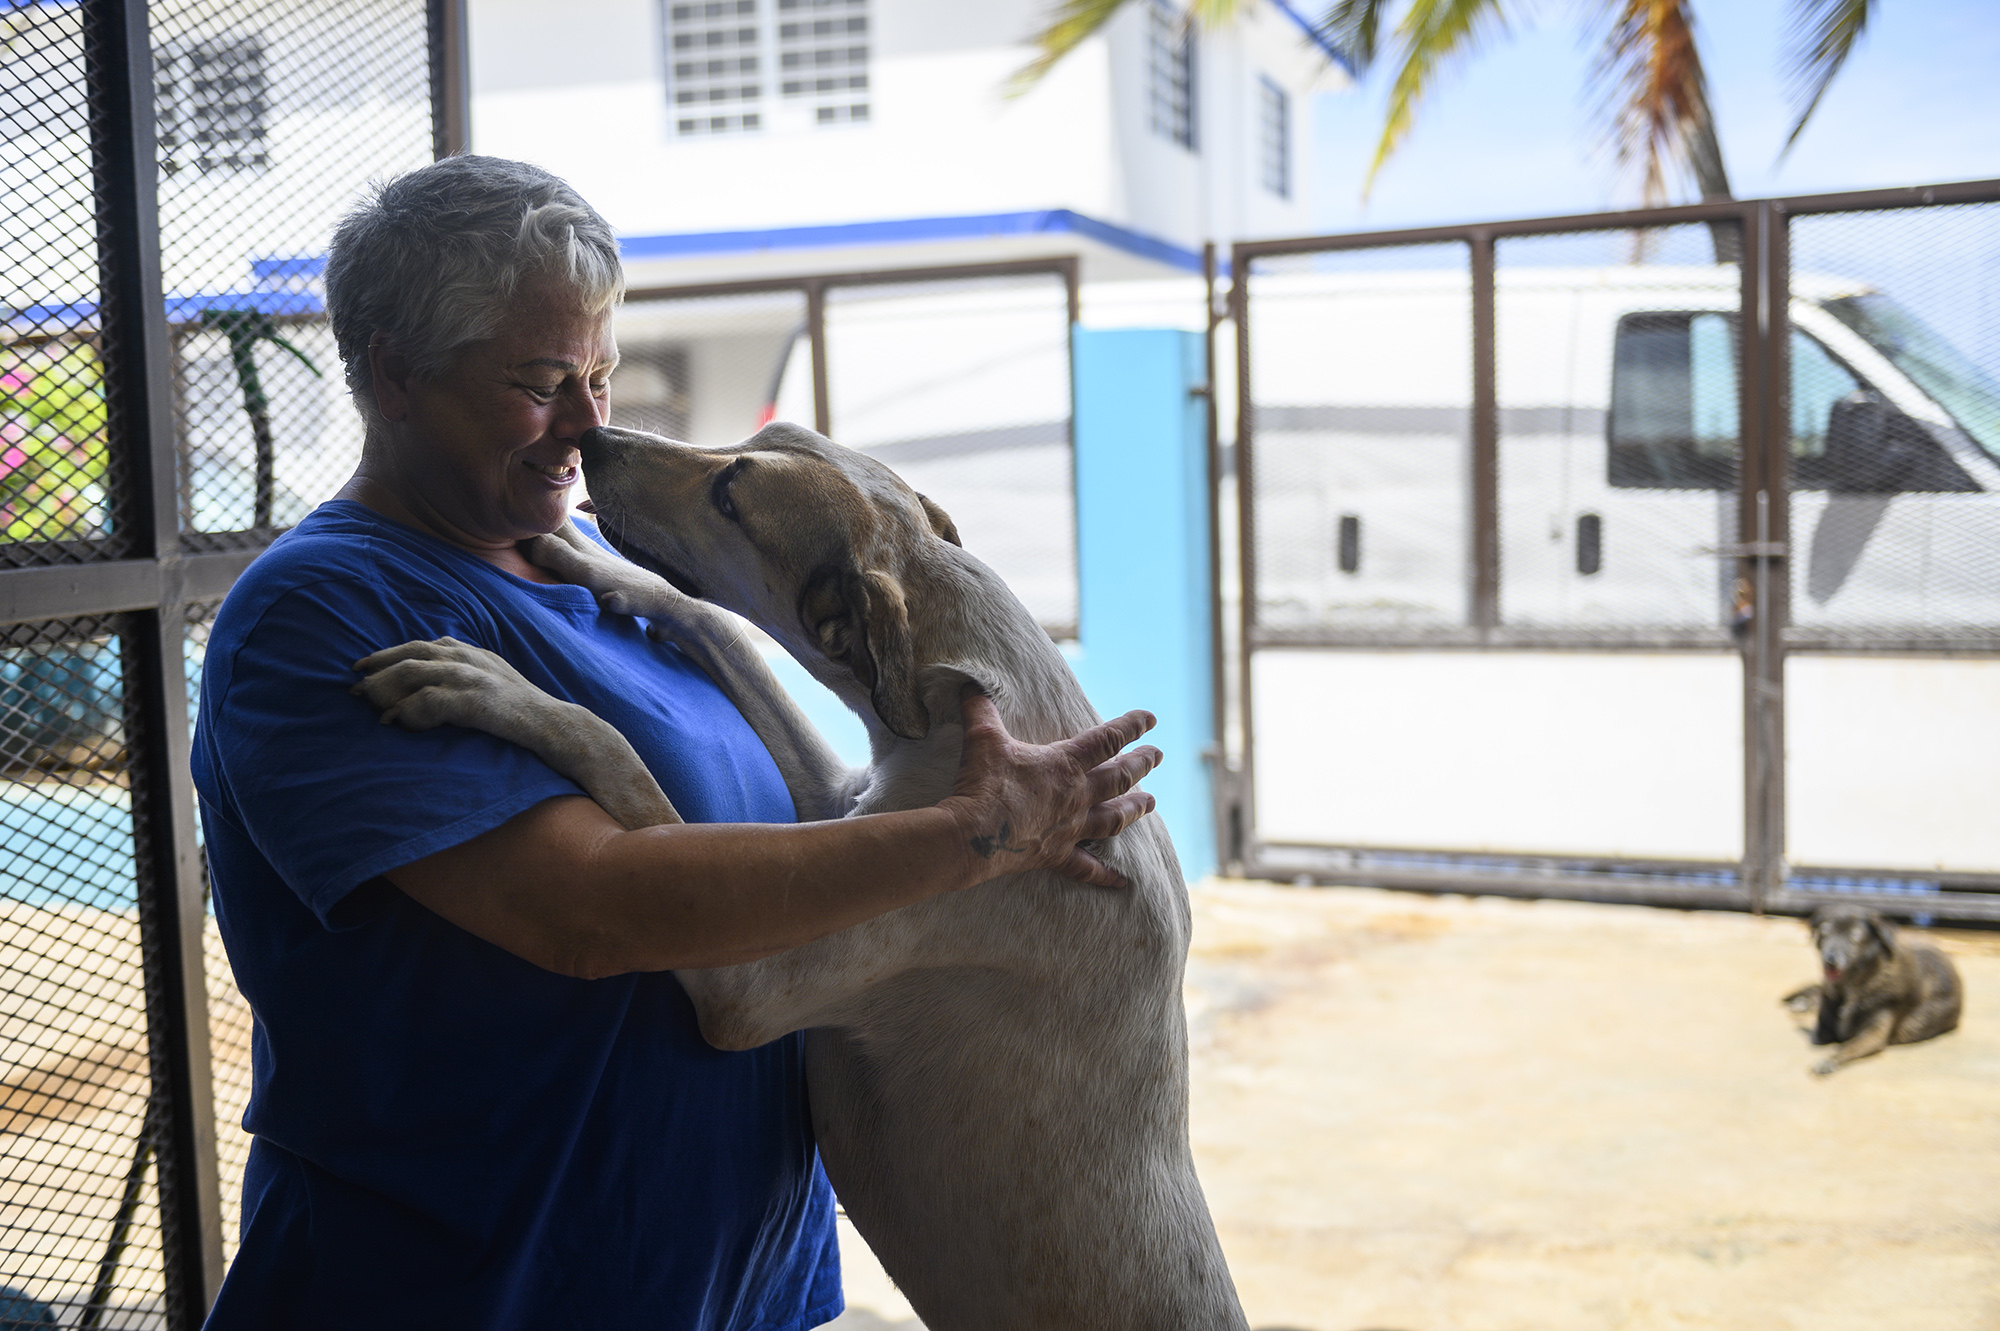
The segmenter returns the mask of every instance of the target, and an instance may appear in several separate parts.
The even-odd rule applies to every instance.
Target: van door
[[[1837,635],[1844,631],[1937,633],[1959,628],[2000,626],[2000,589],[1993,586],[1993,552],[2000,540],[2000,470],[1944,408],[1856,330],[1815,303],[1794,302],[1790,354],[1792,465],[1791,521],[1793,584],[1791,623],[1801,629]]]
[[[1555,590],[1549,625],[1575,629],[1655,630],[1672,639],[1714,636],[1728,620],[1730,581],[1712,549],[1736,539],[1739,363],[1735,315],[1721,309],[1632,307],[1634,291],[1588,291],[1580,301],[1575,407],[1570,413],[1561,510],[1547,521],[1547,542],[1556,559],[1544,574]],[[1509,591],[1505,621],[1519,627],[1530,621]],[[1696,295],[1655,291],[1652,298]]]

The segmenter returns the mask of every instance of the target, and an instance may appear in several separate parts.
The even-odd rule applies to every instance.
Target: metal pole
[[[1253,444],[1254,400],[1250,356],[1249,296],[1247,287],[1250,259],[1240,243],[1232,247],[1229,307],[1235,325],[1237,414],[1235,448],[1235,469],[1238,505],[1239,661],[1238,694],[1241,717],[1240,758],[1224,841],[1217,848],[1223,863],[1241,866],[1242,872],[1253,872],[1254,818],[1254,748],[1252,655],[1256,639],[1255,479]]]
[[[830,399],[827,365],[825,322],[825,285],[820,279],[808,279],[805,284],[808,330],[814,398],[814,429],[823,435],[831,436]]]
[[[427,20],[434,157],[440,159],[471,150],[471,116],[468,65],[468,25],[466,0],[427,0]]]
[[[1784,886],[1785,778],[1783,702],[1784,627],[1788,610],[1789,566],[1788,521],[1789,465],[1788,330],[1789,270],[1781,210],[1761,202],[1745,212],[1742,337],[1744,352],[1742,419],[1739,579],[1750,588],[1751,619],[1744,647],[1744,856],[1742,878],[1752,909],[1761,912]]]
[[[1471,234],[1472,405],[1470,462],[1471,625],[1483,641],[1499,624],[1497,405],[1494,245],[1491,232],[1475,229]]]
[[[198,1328],[214,1298],[223,1270],[204,956],[205,907],[188,761],[190,748],[180,586],[179,517],[178,461],[171,402],[170,343],[162,292],[150,33],[144,0],[85,0],[91,88],[102,101],[93,140],[111,446],[124,494],[119,513],[135,556],[161,566],[162,604],[133,613],[122,636],[140,923],[159,1184],[166,1313],[170,1328]]]
[[[1226,740],[1226,652],[1223,625],[1222,571],[1220,529],[1220,487],[1222,476],[1216,372],[1216,335],[1223,317],[1216,307],[1216,247],[1211,240],[1202,247],[1205,308],[1204,360],[1206,392],[1205,409],[1207,488],[1206,499],[1209,632],[1211,691],[1211,731],[1206,756],[1210,767],[1218,867],[1228,864],[1231,836],[1229,809],[1233,803]]]

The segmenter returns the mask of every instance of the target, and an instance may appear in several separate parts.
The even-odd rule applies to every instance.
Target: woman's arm
[[[1150,745],[1119,753],[1154,724],[1149,714],[1134,711],[1053,746],[1022,745],[1006,733],[990,700],[973,693],[962,703],[966,731],[955,794],[931,808],[796,825],[670,824],[627,832],[594,802],[577,796],[549,799],[470,841],[387,873],[390,882],[438,915],[537,966],[579,978],[743,963],[792,948],[896,908],[1015,872],[1049,868],[1101,887],[1123,886],[1121,876],[1080,849],[1077,842],[1113,836],[1152,809],[1152,798],[1132,788],[1161,758]]]

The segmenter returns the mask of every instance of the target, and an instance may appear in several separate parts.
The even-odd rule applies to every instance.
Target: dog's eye
[[[743,462],[739,459],[726,467],[718,473],[711,490],[712,501],[717,510],[726,518],[733,522],[740,520],[739,513],[728,489],[743,467]]]

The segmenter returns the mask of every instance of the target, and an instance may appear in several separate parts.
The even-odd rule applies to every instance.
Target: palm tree
[[[1711,113],[1690,0],[1581,0],[1580,8],[1587,20],[1605,32],[1592,80],[1603,92],[1603,112],[1620,164],[1638,173],[1645,204],[1665,202],[1670,170],[1686,171],[1702,201],[1733,198]],[[1384,42],[1390,0],[1334,0],[1316,27],[1332,46],[1346,54],[1357,77],[1373,66],[1386,45],[1397,66],[1381,136],[1362,189],[1365,197],[1378,172],[1411,131],[1416,107],[1449,61],[1508,29],[1510,14],[1525,6],[1505,0],[1408,0]],[[1793,90],[1796,117],[1783,149],[1788,153],[1861,34],[1871,12],[1870,0],[1792,0],[1786,71]],[[1112,17],[1127,0],[1059,0],[1048,24],[1034,39],[1039,55],[1016,76],[1015,88],[1026,89]],[[1231,22],[1251,0],[1192,0],[1187,22],[1214,29]]]

